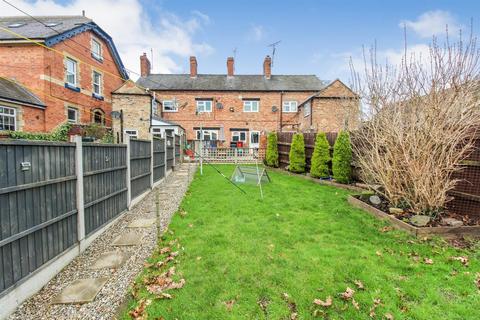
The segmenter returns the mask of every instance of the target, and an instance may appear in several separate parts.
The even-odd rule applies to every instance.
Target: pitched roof
[[[7,17],[0,17],[0,26],[11,31],[10,32],[0,29],[0,42],[11,42],[16,41],[23,42],[27,41],[23,37],[39,41],[43,41],[45,45],[50,47],[55,44],[89,30],[95,34],[106,43],[110,51],[120,73],[124,79],[128,79],[128,75],[118,52],[110,36],[89,18],[82,16],[37,16],[33,17],[23,16],[9,16]],[[16,35],[17,34],[21,35],[22,37]]]
[[[231,77],[226,75],[206,74],[199,74],[194,79],[188,74],[153,74],[148,76],[139,78],[136,83],[143,87],[155,90],[179,90],[230,91],[318,91],[326,86],[326,82],[319,79],[314,75],[272,75],[270,79],[266,79],[263,75],[235,75]]]
[[[0,100],[4,100],[9,101],[15,103],[25,104],[44,108],[45,104],[34,94],[19,84],[15,82],[2,78],[0,78]]]

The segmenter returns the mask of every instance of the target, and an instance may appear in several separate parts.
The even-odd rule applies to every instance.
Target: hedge
[[[351,170],[352,152],[349,133],[345,131],[341,131],[338,136],[334,145],[332,165],[333,176],[336,181],[342,183],[349,183],[351,180]]]
[[[303,134],[297,133],[293,135],[289,156],[289,171],[297,173],[301,173],[305,172],[306,161],[305,154],[305,147]]]
[[[50,133],[35,133],[19,131],[4,131],[8,136],[9,138],[16,139],[34,140],[53,141],[68,141],[68,133],[71,127],[70,123],[64,123],[56,128]]]
[[[277,133],[275,132],[270,132],[268,135],[267,140],[266,161],[266,165],[273,167],[278,167],[279,165],[279,160],[277,139]]]
[[[317,134],[315,142],[314,151],[312,156],[311,161],[310,175],[315,178],[327,178],[330,176],[329,167],[329,162],[331,161],[330,152],[330,146],[325,133],[321,132]]]

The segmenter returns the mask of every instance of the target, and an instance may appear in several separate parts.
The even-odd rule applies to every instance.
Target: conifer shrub
[[[341,131],[338,136],[335,142],[334,146],[332,164],[332,170],[334,179],[338,182],[348,184],[351,180],[351,172],[352,150],[351,146],[349,133],[346,131]]]
[[[266,161],[266,165],[273,167],[278,167],[279,165],[278,147],[277,140],[278,142],[277,133],[275,132],[270,132],[268,135],[267,140]]]
[[[315,178],[327,178],[330,176],[329,169],[329,162],[331,161],[330,152],[330,146],[325,133],[321,132],[317,134],[315,142],[314,151],[312,155],[311,162],[310,175]]]
[[[303,134],[297,133],[293,135],[289,156],[289,171],[297,173],[301,173],[305,172],[306,159],[305,158],[305,147]]]

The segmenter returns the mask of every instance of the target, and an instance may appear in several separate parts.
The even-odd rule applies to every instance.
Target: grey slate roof
[[[70,30],[83,24],[90,23],[93,21],[85,16],[37,16],[36,19],[46,24],[53,23],[57,23],[59,24],[50,28],[35,20],[27,16],[16,16],[12,17],[0,17],[0,26],[1,26],[29,38],[38,39],[45,39]],[[13,34],[4,31],[0,29],[0,40],[18,40],[18,37]],[[23,26],[17,27],[10,27],[8,26],[16,23],[23,24]]]
[[[34,105],[40,107],[45,107],[45,105],[38,97],[28,90],[19,84],[5,79],[0,77],[0,99],[19,103],[25,103],[30,105]]]
[[[189,74],[153,74],[146,77],[141,77],[136,81],[139,86],[154,90],[191,90],[214,91],[318,91],[325,87],[327,83],[319,79],[314,75],[272,75],[270,79],[266,79],[263,75],[235,75],[231,78],[226,75],[202,74],[198,74],[196,78],[191,78]]]

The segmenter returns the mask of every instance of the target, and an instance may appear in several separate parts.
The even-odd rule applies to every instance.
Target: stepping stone
[[[141,235],[135,232],[128,232],[118,236],[113,242],[112,245],[115,246],[132,246],[139,245],[141,241]]]
[[[81,279],[73,281],[70,285],[65,288],[52,300],[52,304],[81,304],[90,302],[94,300],[98,293],[106,282],[107,282],[108,278],[98,278],[94,279]]]
[[[117,268],[124,264],[124,263],[128,258],[129,257],[125,254],[120,252],[115,251],[112,251],[101,254],[99,257],[90,267],[90,269],[115,268]]]
[[[155,224],[156,220],[155,218],[149,218],[151,219],[146,218],[142,218],[133,221],[126,227],[131,228],[147,228],[152,226]]]

